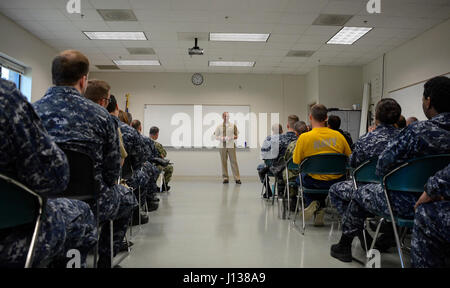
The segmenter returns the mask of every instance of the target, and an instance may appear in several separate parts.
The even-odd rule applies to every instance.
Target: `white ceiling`
[[[81,0],[82,17],[78,14],[68,14],[65,7],[68,0],[0,0],[0,12],[4,14],[49,45],[58,50],[77,49],[87,55],[93,65],[113,65],[112,60],[120,59],[159,59],[163,66],[144,68],[120,68],[125,71],[195,72],[305,74],[320,63],[322,65],[365,65],[390,50],[415,37],[434,26],[450,18],[450,0],[381,0],[382,14],[369,15],[365,8],[368,0]],[[272,33],[267,43],[230,43],[199,41],[199,46],[205,50],[205,56],[187,56],[187,49],[193,46],[193,40],[178,40],[179,32],[192,32],[196,33],[223,32]],[[311,25],[319,14],[341,14],[354,15],[345,26],[370,26],[375,28],[352,46],[325,44],[341,27]],[[88,40],[81,31],[144,31],[149,37],[149,41],[110,41]],[[95,9],[132,9],[137,17],[138,22],[104,22]],[[208,67],[208,60],[220,60],[232,60],[257,61],[254,68],[236,68]],[[129,55],[126,47],[152,47],[157,54],[147,56]],[[288,50],[315,50],[315,54],[309,58],[286,57]]]

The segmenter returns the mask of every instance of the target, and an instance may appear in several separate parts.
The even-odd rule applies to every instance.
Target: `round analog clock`
[[[204,80],[203,75],[199,73],[196,73],[192,75],[192,82],[193,84],[199,86],[197,85],[202,85]]]

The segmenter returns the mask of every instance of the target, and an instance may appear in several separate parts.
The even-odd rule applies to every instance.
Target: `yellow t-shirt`
[[[348,156],[351,154],[350,148],[344,136],[339,132],[326,127],[322,127],[320,128],[315,128],[311,131],[303,134],[299,136],[293,155],[293,163],[299,164],[307,157],[319,154],[330,153],[337,153],[344,154]],[[311,174],[310,176],[316,180],[327,181],[338,179],[344,175],[321,175]]]

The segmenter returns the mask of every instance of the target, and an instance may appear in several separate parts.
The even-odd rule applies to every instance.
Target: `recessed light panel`
[[[159,66],[162,64],[158,61],[160,60],[113,60],[114,63],[119,66]]]
[[[140,41],[148,40],[144,32],[82,32],[91,40],[124,40],[122,41],[129,40],[142,40]]]
[[[255,62],[249,61],[209,61],[209,66],[214,67],[212,66],[219,67],[253,67],[255,66]]]
[[[266,34],[244,33],[210,33],[210,41],[230,41],[237,42],[235,41],[246,42],[267,42],[268,38],[269,38],[270,34]]]
[[[344,27],[330,40],[326,44],[330,44],[352,45],[354,43],[374,28],[366,27]]]

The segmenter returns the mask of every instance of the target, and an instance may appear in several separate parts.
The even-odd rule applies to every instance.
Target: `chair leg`
[[[293,223],[295,226],[296,219],[299,211],[300,199],[300,193],[298,189],[297,194],[297,198],[295,210],[294,212]]]
[[[114,250],[114,243],[113,234],[114,236],[113,229],[113,220],[111,220],[109,221],[110,229],[110,253],[111,267],[109,268],[113,268]]]
[[[39,232],[41,224],[41,215],[39,215],[37,219],[34,231],[32,237],[27,255],[25,264],[25,268],[31,268],[33,264],[34,253],[37,239]]]
[[[364,223],[364,227],[362,233],[363,231],[363,237],[364,243],[362,243],[360,244],[365,246],[363,247],[365,250],[367,256],[368,249],[367,251],[367,239],[366,234],[367,222],[367,218]]]
[[[392,208],[390,204],[390,203],[386,188],[384,191],[386,199],[389,212],[392,223],[395,239],[399,256],[400,260],[401,267],[404,268],[405,268],[403,255],[399,238],[399,234],[398,234],[396,222],[394,217]]]
[[[373,240],[370,247],[370,250],[374,249],[374,247],[376,243],[379,233],[382,223],[386,220],[383,218],[381,218],[377,226]]]
[[[275,191],[272,191],[273,196],[272,199],[272,205],[274,205],[275,199],[275,195],[277,194],[278,196],[277,191],[278,185],[276,176],[274,182],[274,188],[273,190]]]

